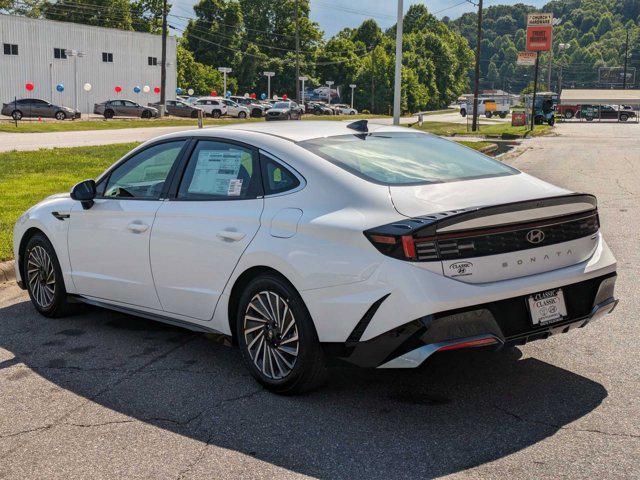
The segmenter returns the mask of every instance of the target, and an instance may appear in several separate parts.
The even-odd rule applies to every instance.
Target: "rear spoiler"
[[[581,193],[508,203],[490,206],[473,207],[436,213],[417,217],[409,218],[371,229],[365,232],[366,236],[375,235],[380,235],[426,237],[432,236],[444,229],[448,231],[462,231],[475,229],[470,221],[481,218],[516,212],[568,205],[587,204],[592,208],[586,207],[581,211],[588,211],[597,210],[597,199],[593,195]],[[496,223],[502,226],[506,226],[521,223],[523,219]],[[557,214],[544,215],[538,218],[549,218],[568,214],[559,209]],[[457,224],[461,228],[454,228]]]

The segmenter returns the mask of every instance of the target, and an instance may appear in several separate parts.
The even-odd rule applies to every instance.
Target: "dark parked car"
[[[230,99],[248,108],[250,112],[251,117],[263,117],[266,107],[257,100],[240,96],[231,96]]]
[[[585,120],[590,121],[597,118],[604,119],[613,119],[625,122],[630,118],[635,118],[636,115],[634,111],[615,105],[602,105],[598,114],[598,107],[586,108]]]
[[[181,100],[166,100],[166,112],[170,115],[181,117],[194,118],[198,118],[198,112],[202,110],[202,109],[196,106],[187,103]],[[150,106],[159,110],[160,102],[148,104]]]
[[[43,100],[37,99],[21,99],[19,100],[3,104],[1,112],[2,115],[10,116],[16,120],[20,120],[24,117],[34,117],[53,118],[60,120],[80,118],[80,112],[70,108],[53,104]]]
[[[128,100],[110,100],[96,105],[94,105],[94,114],[103,115],[107,120],[116,116],[130,116],[146,118],[158,117],[159,112],[156,108],[148,106],[143,106],[135,102]]]
[[[334,115],[334,110],[325,103],[317,102],[308,102],[307,107],[307,112],[316,115]]]
[[[291,101],[280,101],[274,103],[272,107],[265,112],[265,120],[283,120],[300,119],[303,113],[303,109],[295,102]]]

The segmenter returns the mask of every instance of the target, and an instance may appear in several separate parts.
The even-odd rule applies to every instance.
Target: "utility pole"
[[[478,102],[479,88],[480,66],[481,47],[482,29],[482,20],[483,0],[479,0],[478,7],[477,37],[477,43],[475,65],[474,91],[473,106],[473,112],[472,131],[477,131],[478,127]]]
[[[536,50],[536,56],[534,76],[534,86],[532,100],[532,108],[530,126],[530,130],[533,131],[534,127],[536,107],[535,108],[538,80],[538,76],[539,62],[540,52]]]
[[[162,21],[162,42],[161,65],[161,75],[160,108],[161,117],[165,115],[166,95],[166,62],[167,56],[166,47],[167,39],[167,0],[163,0]]]
[[[397,9],[396,41],[395,75],[394,80],[394,90],[393,113],[393,125],[399,125],[400,121],[401,97],[401,81],[402,77],[401,73],[402,65],[403,17],[403,0],[398,0]]]
[[[218,70],[219,71],[224,74],[223,75],[223,97],[226,97],[227,93],[227,74],[232,72],[232,69],[228,67],[219,67]]]
[[[627,83],[627,75],[628,55],[629,33],[628,28],[626,33],[625,52],[624,63],[623,84],[623,89],[626,89]]]
[[[272,78],[275,74],[275,72],[268,71],[264,71],[266,72],[263,72],[263,75],[267,77],[268,81],[268,85],[267,98],[270,99],[271,99],[271,76]]]
[[[304,103],[305,89],[305,81],[309,80],[307,76],[300,76],[299,75],[298,80],[302,82],[301,92],[302,94],[301,101],[297,102],[300,103]]]
[[[296,87],[295,92],[296,96],[296,100],[300,105],[300,88],[298,80],[300,76],[299,47],[299,0],[295,0],[295,42],[296,56],[295,75],[296,81],[295,83]]]
[[[353,110],[354,102],[354,90],[356,87],[356,85],[354,84],[350,84],[349,86],[351,89],[351,107]]]

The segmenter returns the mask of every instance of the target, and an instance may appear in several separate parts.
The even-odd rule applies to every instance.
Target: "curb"
[[[10,282],[15,280],[15,271],[14,267],[15,263],[14,260],[9,260],[11,261],[0,262],[0,283],[5,282]]]

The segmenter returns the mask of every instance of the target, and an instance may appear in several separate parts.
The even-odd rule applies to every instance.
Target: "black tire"
[[[549,122],[547,122],[549,126],[554,126],[555,122],[555,117],[553,116],[547,121]]]
[[[461,108],[460,113],[462,117],[466,117],[467,113],[466,109],[462,109]]]
[[[326,373],[323,351],[319,342],[316,331],[309,313],[302,299],[292,286],[275,274],[266,274],[252,280],[241,295],[236,319],[236,331],[238,342],[245,364],[255,379],[267,389],[275,393],[286,395],[294,395],[314,389],[324,381]],[[265,294],[273,298],[272,307],[278,295],[278,312],[283,316],[282,327],[277,322],[246,319],[248,329],[264,324],[264,328],[258,328],[257,333],[245,331],[245,315],[249,312],[252,318],[260,318],[269,319],[269,315],[253,308],[250,304],[259,297],[265,299]],[[289,353],[293,348],[294,336],[296,340],[295,355]],[[247,340],[255,345],[250,351]],[[270,363],[265,358],[265,351],[269,353]],[[264,373],[261,364],[264,359],[265,364]]]
[[[238,113],[238,118],[243,119],[245,119],[247,117],[246,112],[242,111]]]
[[[255,108],[257,109],[253,109],[251,115],[252,117],[257,118],[262,117],[262,110]]]
[[[151,117],[151,112],[148,110],[144,110],[141,114],[141,118],[146,119],[150,119]]]
[[[587,116],[585,117],[586,121],[590,122],[594,120],[594,117],[590,116]]]
[[[491,111],[489,111],[485,113],[486,118],[492,118],[493,114]]]
[[[574,111],[572,110],[566,110],[564,113],[564,118],[567,119],[572,119],[574,116]]]
[[[105,119],[112,119],[114,116],[114,111],[112,110],[105,110],[104,114],[103,115]]]
[[[211,116],[216,119],[221,117],[221,111],[219,110],[213,110]]]
[[[505,113],[501,113],[499,114],[500,118],[504,119],[505,117],[506,119],[507,114]]]
[[[534,124],[537,125],[542,125],[544,122],[544,117],[541,115],[536,115],[534,118]]]
[[[287,120],[291,120],[292,118],[292,117],[291,113],[288,113],[287,118]]]
[[[35,234],[29,239],[22,260],[22,271],[24,275],[23,281],[26,287],[33,305],[41,315],[52,318],[64,316],[69,313],[70,306],[67,300],[67,294],[60,266],[54,249],[49,240],[42,234]],[[52,268],[53,278],[42,278],[49,274],[45,271],[31,274],[35,277],[30,277],[29,271],[33,272],[35,265],[34,261],[39,258],[43,258],[42,251],[46,252]],[[53,281],[49,286],[53,285],[53,295],[43,284],[46,280]],[[36,282],[40,285],[39,291]],[[46,265],[46,260],[41,264]]]
[[[57,111],[54,116],[56,120],[60,120],[61,121],[66,119],[66,113],[62,111]]]
[[[21,111],[19,110],[14,110],[11,115],[14,120],[18,121],[22,119],[23,117],[23,115]]]
[[[619,118],[620,121],[622,122],[626,122],[628,119],[629,118],[627,114],[621,114]]]

